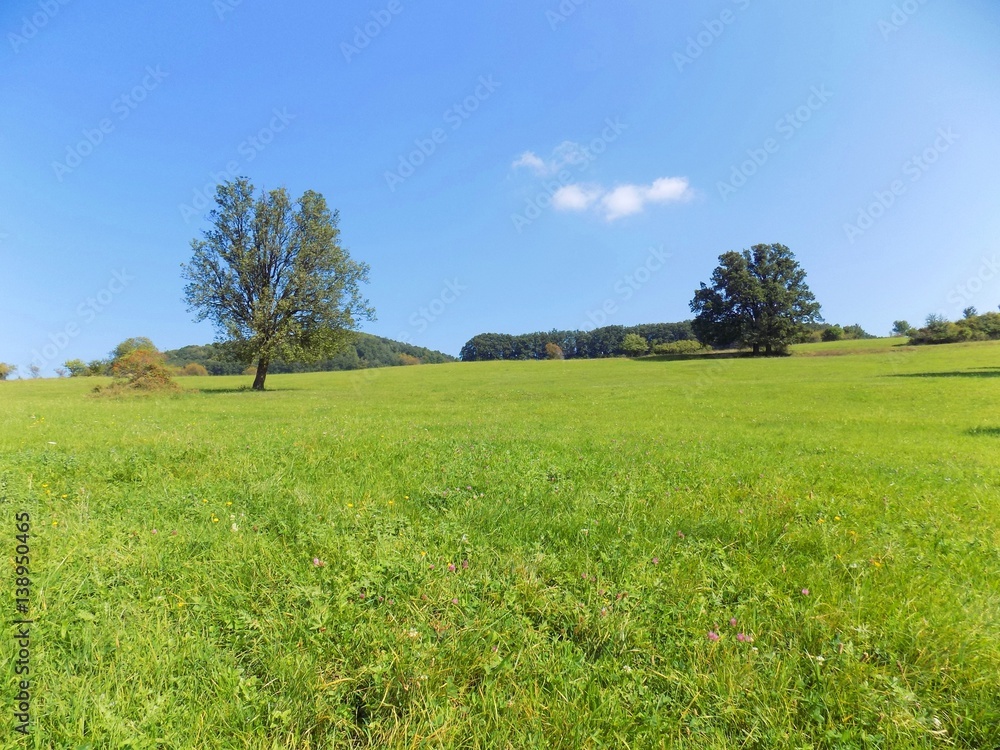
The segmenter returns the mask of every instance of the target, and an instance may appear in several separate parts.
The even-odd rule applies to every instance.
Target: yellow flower
[[[826,523],[825,522],[825,520],[823,518],[821,518],[816,521],[820,524]]]
[[[353,508],[354,507],[353,503],[347,503],[347,507],[349,508]]]
[[[394,501],[393,500],[389,500],[388,503],[390,505],[394,505]]]
[[[44,488],[48,487],[48,483],[42,483],[42,488]]]
[[[207,499],[203,499],[202,501],[203,503],[207,503],[208,501]]]
[[[55,519],[52,523],[53,528],[54,527],[58,525],[58,521],[56,520]]]
[[[425,552],[427,551],[421,551],[421,553],[420,553],[422,557],[425,557],[427,553]]]
[[[62,497],[60,498],[64,499],[68,497],[68,495],[64,494],[60,496]]]
[[[232,504],[232,502],[230,501],[225,502],[226,506],[231,506]]]

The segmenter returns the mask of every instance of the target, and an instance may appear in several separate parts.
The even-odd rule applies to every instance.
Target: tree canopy
[[[269,366],[273,360],[311,361],[330,356],[347,346],[360,320],[374,320],[374,311],[360,293],[359,285],[368,281],[368,265],[352,260],[347,250],[340,245],[339,213],[330,211],[322,194],[309,190],[294,204],[283,187],[255,197],[255,188],[245,177],[217,186],[216,207],[210,214],[211,226],[200,240],[192,240],[193,259],[183,267],[186,301],[198,320],[211,320],[240,361],[257,363],[254,390],[263,390]]]
[[[759,244],[741,252],[730,251],[719,257],[719,265],[713,273],[710,285],[701,284],[690,304],[691,310],[697,314],[691,326],[701,343],[719,347],[733,346],[751,348],[755,356],[763,350],[768,355],[782,352],[802,334],[806,324],[821,321],[820,307],[805,282],[806,274],[787,247],[779,244]]]

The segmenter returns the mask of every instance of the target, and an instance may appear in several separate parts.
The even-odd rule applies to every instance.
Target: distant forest
[[[292,363],[280,361],[271,362],[269,373],[289,373],[348,370],[423,364],[437,364],[456,361],[454,357],[440,352],[364,333],[357,333],[353,346],[331,358],[312,363]],[[225,344],[214,343],[201,346],[194,345],[164,352],[168,365],[181,368],[192,363],[203,365],[210,375],[227,375],[240,374],[247,370],[247,365],[228,358]]]
[[[649,347],[679,341],[696,339],[689,320],[681,323],[665,323],[630,326],[611,325],[589,331],[562,331],[556,330],[517,335],[489,333],[479,334],[468,341],[461,350],[460,357],[463,361],[551,359],[553,350],[546,345],[553,344],[560,349],[561,358],[569,359],[584,358],[599,358],[625,356],[627,352],[623,346],[626,335],[635,334],[645,339]]]
[[[557,330],[516,335],[491,333],[477,334],[463,346],[460,355],[461,361],[521,360],[557,358],[568,359],[584,359],[631,356],[638,352],[631,346],[636,336],[645,341],[645,351],[668,354],[690,354],[702,349],[693,331],[691,320],[677,323],[662,323],[631,326],[611,325],[589,331],[563,331]],[[815,323],[805,325],[797,343],[874,338],[859,325],[844,326]],[[689,342],[689,346],[680,346],[677,342]]]

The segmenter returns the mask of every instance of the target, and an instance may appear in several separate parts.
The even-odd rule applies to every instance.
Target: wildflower
[[[231,506],[233,504],[232,501],[228,501],[224,504],[227,506]]]
[[[685,537],[684,533],[678,530],[677,535],[678,538],[683,540]]]
[[[353,508],[354,507],[353,503],[347,503],[347,507],[349,508]]]
[[[461,564],[463,569],[468,569],[469,567],[469,562],[467,559],[463,559]]]
[[[840,521],[841,519],[842,518],[838,515],[837,514],[834,518],[835,521]]]
[[[207,503],[208,502],[207,498],[202,500],[203,503]]]
[[[178,534],[177,530],[172,530],[171,532],[171,536],[175,536]]]
[[[326,566],[326,562],[322,560],[317,557],[314,557],[312,562],[313,562],[314,567],[322,567]]]
[[[603,607],[600,613],[601,618],[602,617],[606,617],[608,613],[607,607]]]
[[[421,553],[420,553],[422,557],[426,557],[426,551],[421,551]]]
[[[747,642],[751,639],[746,634],[741,632],[737,634],[737,640],[741,642]]]
[[[707,637],[710,641],[715,642],[719,640],[721,635],[714,631],[710,631],[707,633]]]
[[[434,564],[429,564],[429,570],[434,570],[435,566]]]
[[[653,557],[652,560],[652,564],[654,565],[658,565],[660,561],[658,557]]]
[[[152,534],[155,535],[158,533],[157,529],[155,528],[154,527],[151,531]]]
[[[730,619],[730,625],[735,628],[737,625],[737,620],[735,617]]]
[[[238,527],[236,523],[235,522],[231,524],[231,531],[235,533],[236,532],[238,531]]]
[[[821,518],[819,518],[817,522],[818,524],[822,524],[825,523],[825,519]]]
[[[454,563],[449,563],[447,567],[449,572],[454,572],[456,571],[456,567]]]
[[[581,533],[582,533],[585,535],[589,535],[589,529],[581,529]]]
[[[459,604],[459,600],[457,598],[453,598],[452,600],[452,604],[457,605]]]
[[[809,596],[810,592],[808,588],[803,588],[800,593],[804,596]]]
[[[58,522],[57,520],[53,520],[52,522],[52,526],[54,527],[58,526]]]

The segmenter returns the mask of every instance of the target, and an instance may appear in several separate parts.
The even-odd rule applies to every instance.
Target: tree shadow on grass
[[[938,378],[957,377],[980,378],[995,378],[1000,377],[1000,367],[984,367],[970,370],[959,371],[917,373],[901,374],[893,375],[890,377],[909,378]]]
[[[996,437],[1000,438],[1000,427],[976,427],[967,431],[967,435],[978,437]]]

